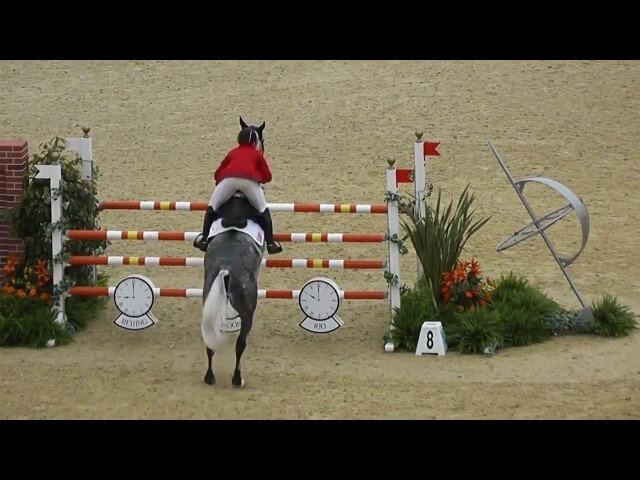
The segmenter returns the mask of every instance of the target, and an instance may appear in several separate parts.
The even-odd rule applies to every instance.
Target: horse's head
[[[240,115],[240,124],[242,129],[238,135],[238,144],[250,144],[264,152],[264,140],[263,131],[265,127],[265,121],[259,126],[251,126],[246,123]]]

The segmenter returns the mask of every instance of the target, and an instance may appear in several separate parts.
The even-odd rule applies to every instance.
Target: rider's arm
[[[261,153],[258,160],[258,169],[262,176],[261,183],[269,183],[272,179],[272,175],[271,170],[266,160]]]
[[[223,169],[229,164],[231,158],[228,154],[223,160],[219,167],[216,170],[214,174],[214,178],[218,183],[219,181],[218,176]]]

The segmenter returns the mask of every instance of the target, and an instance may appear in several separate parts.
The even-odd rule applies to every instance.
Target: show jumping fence
[[[440,155],[437,149],[439,142],[433,143],[421,141],[422,133],[417,132],[414,148],[414,169],[396,169],[391,159],[387,169],[386,205],[361,204],[285,203],[269,203],[272,212],[363,214],[387,214],[388,231],[384,234],[352,233],[276,233],[275,238],[281,242],[370,243],[388,242],[388,260],[310,259],[263,259],[262,266],[269,268],[380,269],[386,271],[385,276],[389,285],[388,291],[340,291],[341,298],[345,300],[389,300],[391,311],[400,307],[400,245],[399,226],[398,187],[399,183],[414,183],[415,213],[420,219],[424,217],[424,201],[426,194],[426,156]],[[64,241],[83,240],[132,240],[193,241],[200,232],[175,232],[111,230],[70,230],[64,232],[58,229],[52,232],[53,279],[54,291],[62,284],[65,266],[91,265],[168,266],[202,267],[204,258],[146,257],[124,256],[72,256],[65,264],[59,259]],[[207,203],[182,201],[101,201],[98,208],[105,210],[201,211],[207,208]],[[84,134],[81,138],[68,138],[68,150],[77,152],[82,159],[82,168],[85,178],[93,179],[95,162],[92,153],[92,140],[89,134],[89,128],[83,128]],[[65,322],[64,296],[113,296],[114,287],[72,286],[69,292],[58,297],[53,308],[57,313],[56,322]],[[37,179],[49,180],[53,192],[62,182],[60,166],[56,165],[38,166]],[[202,289],[192,288],[155,288],[155,296],[202,298]],[[259,298],[274,299],[298,299],[299,290],[259,290]],[[61,199],[51,197],[52,224],[59,222],[63,215]],[[393,351],[393,344],[386,344],[385,351]]]

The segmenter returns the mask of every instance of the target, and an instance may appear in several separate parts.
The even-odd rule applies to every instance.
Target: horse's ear
[[[260,132],[262,132],[264,130],[265,126],[266,125],[264,121],[263,122],[259,127],[257,127]]]
[[[239,118],[240,124],[243,129],[247,128],[248,126],[242,118],[241,115]]]

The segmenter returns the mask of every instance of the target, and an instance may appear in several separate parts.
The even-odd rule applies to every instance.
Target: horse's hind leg
[[[208,359],[208,369],[206,373],[204,378],[204,382],[209,385],[214,385],[215,383],[215,376],[212,369],[212,358],[214,354],[214,351],[210,349],[207,346],[206,351]]]
[[[245,383],[241,373],[241,359],[246,347],[247,337],[250,330],[251,330],[253,318],[253,314],[245,314],[241,316],[241,329],[236,344],[236,365],[232,380],[232,384],[237,387],[244,387]]]

